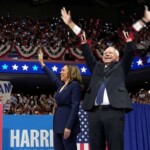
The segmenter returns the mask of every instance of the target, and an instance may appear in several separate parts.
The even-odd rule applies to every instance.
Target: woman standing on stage
[[[56,90],[55,98],[57,106],[56,109],[54,116],[53,126],[54,134],[54,150],[77,150],[76,142],[77,134],[79,133],[80,129],[79,119],[78,114],[81,97],[81,85],[82,81],[80,72],[77,66],[73,65],[64,65],[60,73],[61,80],[44,64],[43,57],[43,53],[40,51],[38,55],[39,61],[42,67],[42,69],[49,77],[51,81],[54,85]]]

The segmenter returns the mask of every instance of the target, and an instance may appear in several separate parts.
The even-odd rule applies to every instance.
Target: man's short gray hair
[[[114,47],[114,51],[117,57],[118,56],[119,58],[119,51],[115,48]]]

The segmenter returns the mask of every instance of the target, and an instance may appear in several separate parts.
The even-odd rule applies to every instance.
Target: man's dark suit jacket
[[[104,71],[105,66],[103,62],[97,61],[92,52],[88,44],[83,44],[81,45],[81,49],[85,58],[88,68],[89,68],[92,75],[89,85],[89,86],[86,92],[85,97],[83,102],[82,107],[84,110],[89,111],[94,107],[95,103],[95,101],[99,88],[104,80],[105,80],[107,92],[110,103],[110,105],[114,108],[119,108],[127,110],[125,111],[130,111],[132,108],[131,101],[129,97],[128,92],[125,86],[125,78],[127,75],[131,66],[134,55],[135,49],[134,45],[132,42],[128,42],[125,47],[124,57],[118,62],[113,62],[108,66],[106,71]]]
[[[56,111],[54,115],[53,129],[55,133],[64,133],[64,129],[67,128],[71,130],[71,133],[77,133],[80,131],[80,127],[78,113],[81,97],[81,90],[79,82],[75,81],[70,82],[61,92],[59,92],[61,88],[64,84],[48,67],[44,66],[43,69],[44,72],[48,75],[51,82],[54,83],[54,84],[56,88],[55,100],[57,105]]]

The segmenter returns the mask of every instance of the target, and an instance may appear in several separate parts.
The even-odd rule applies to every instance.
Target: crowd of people
[[[148,104],[150,104],[150,90],[140,89],[139,91],[135,92],[133,92],[129,93],[133,103]]]
[[[3,106],[3,113],[6,114],[31,114],[33,115],[46,114],[44,115],[49,114],[49,115],[54,114],[55,109],[56,105],[55,101],[51,94],[50,93],[49,95],[43,94],[39,96],[35,95],[34,96],[32,95],[14,94],[12,94],[10,99],[6,101],[6,102]]]
[[[22,46],[22,45],[27,47],[31,46],[36,47],[34,46],[51,47],[55,48],[60,47],[71,47],[78,46],[78,41],[76,37],[71,31],[70,29],[65,26],[61,19],[61,18],[42,19],[36,18],[32,18],[28,16],[25,18],[20,17],[16,18],[10,16],[12,15],[8,15],[7,17],[1,17],[0,20],[0,44],[3,45],[13,45]],[[79,26],[85,30],[89,43],[90,44],[92,49],[98,49],[102,54],[104,49],[109,46],[114,45],[115,45],[119,50],[123,43],[123,40],[121,40],[120,35],[122,29],[127,30],[128,30],[130,25],[132,24],[135,19],[129,21],[128,23],[126,22],[119,25],[113,25],[112,23],[108,22],[103,22],[99,19],[78,19],[76,21]],[[142,56],[149,55],[150,51],[150,26],[148,25],[147,27],[139,32],[136,40],[137,46],[137,54]],[[9,55],[14,50],[10,48],[9,52],[5,55]],[[16,54],[17,56],[17,52],[15,52]]]
[[[12,94],[11,99],[6,102],[6,104],[4,104],[4,107],[3,114],[13,114],[11,115],[20,114],[25,114],[36,115],[41,114],[50,115],[54,114],[55,108],[56,106],[55,101],[51,94],[47,95],[45,94],[39,95],[41,96],[33,95],[16,94]],[[132,103],[149,104],[150,104],[150,91],[143,89],[138,90],[140,91],[134,92],[130,92],[129,94],[132,100]]]

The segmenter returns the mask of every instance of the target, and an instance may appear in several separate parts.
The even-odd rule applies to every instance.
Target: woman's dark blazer
[[[61,92],[59,92],[61,88],[64,84],[47,66],[44,66],[43,69],[44,72],[49,76],[50,80],[54,85],[56,89],[55,98],[56,103],[57,105],[56,110],[54,116],[53,129],[55,133],[64,133],[64,129],[67,128],[71,130],[71,133],[77,133],[80,131],[80,127],[78,114],[80,102],[81,96],[81,90],[80,83],[74,80],[69,83],[68,84]]]

